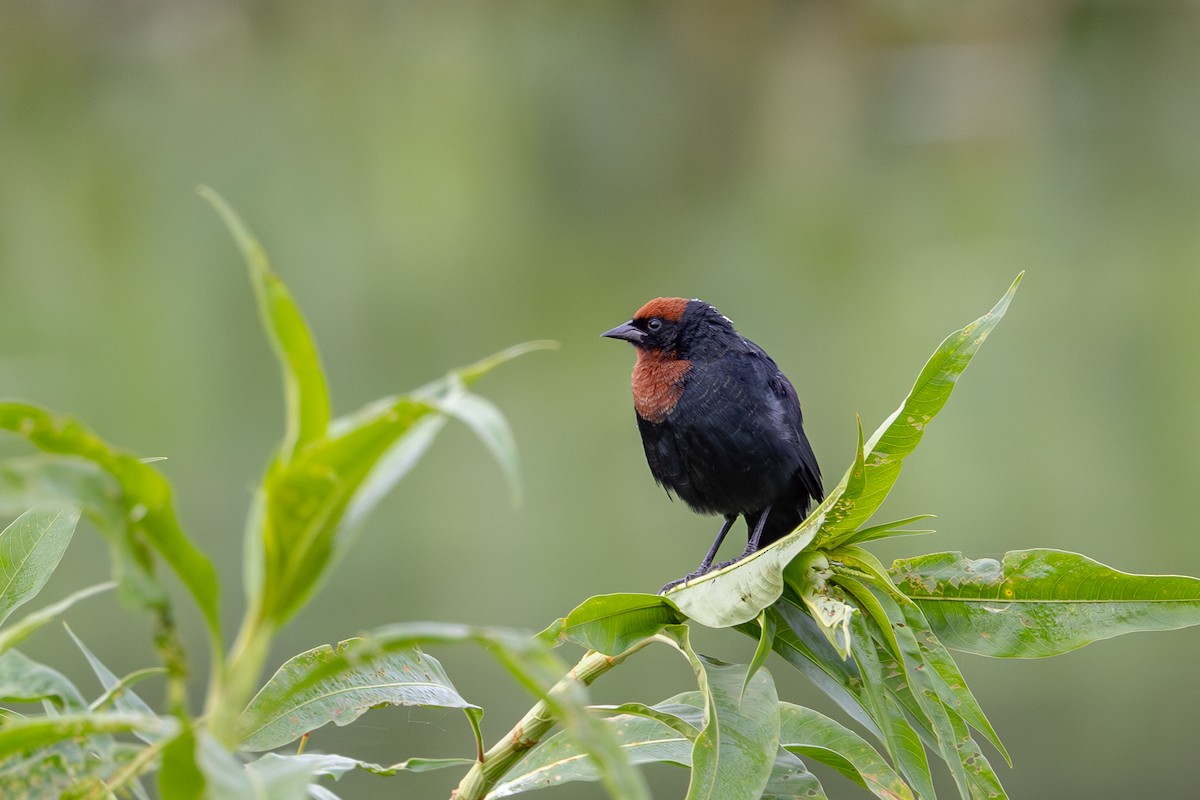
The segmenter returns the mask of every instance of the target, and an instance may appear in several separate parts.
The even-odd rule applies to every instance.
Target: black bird
[[[818,464],[802,427],[802,414],[794,387],[763,349],[737,333],[731,321],[710,305],[697,299],[655,298],[639,309],[631,320],[601,335],[633,343],[637,357],[632,376],[634,406],[647,460],[654,479],[698,513],[723,515],[725,524],[693,577],[709,572],[720,545],[738,516],[745,518],[749,542],[741,558],[791,532],[806,517],[811,503],[824,497]]]

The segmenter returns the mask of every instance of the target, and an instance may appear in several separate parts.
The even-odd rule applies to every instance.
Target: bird
[[[800,404],[794,386],[762,348],[737,332],[731,320],[703,300],[661,296],[644,304],[631,319],[600,336],[630,342],[637,353],[631,383],[636,419],[649,469],[657,483],[697,513],[724,517],[719,533],[696,571],[664,587],[662,591],[711,571],[720,545],[739,516],[746,520],[748,541],[745,551],[734,562],[791,533],[807,515],[811,503],[825,498],[818,463],[804,430]]]

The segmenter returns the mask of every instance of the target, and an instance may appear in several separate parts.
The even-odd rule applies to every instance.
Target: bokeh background
[[[987,557],[1034,545],[1076,550],[1128,571],[1200,574],[1195,502],[1200,446],[1200,10],[1194,2],[1110,2],[380,3],[49,1],[0,4],[0,391],[79,415],[110,440],[145,456],[165,456],[184,524],[228,580],[222,603],[231,629],[240,613],[240,532],[252,488],[282,427],[279,375],[259,328],[243,267],[218,219],[194,192],[202,182],[222,191],[259,234],[316,330],[340,414],[521,340],[555,338],[563,347],[508,364],[479,387],[508,413],[522,451],[526,500],[514,509],[497,468],[464,428],[449,428],[425,462],[381,507],[315,602],[282,634],[272,660],[391,621],[430,619],[539,629],[593,593],[653,589],[694,566],[716,529],[653,486],[641,454],[626,384],[634,353],[597,335],[658,294],[702,296],[770,351],[799,388],[812,441],[832,484],[852,456],[855,412],[870,431],[894,408],[941,337],[987,310],[1021,269],[1029,272],[1008,317],[972,366],[884,507],[886,519],[936,512],[938,534],[877,547],[884,559],[949,548]],[[1004,662],[963,655],[959,661],[1017,763],[1000,773],[1013,797],[1194,797],[1200,630],[1123,637],[1048,661]],[[468,754],[470,735],[460,714],[384,709],[345,730],[321,731],[312,744],[388,764],[412,755]],[[75,630],[119,674],[151,664],[148,620],[102,597],[69,614]],[[531,702],[486,655],[438,650],[463,694],[486,707],[485,732],[494,741]],[[687,666],[665,653],[645,653],[595,687],[597,701],[657,700],[688,687]],[[446,796],[454,775],[348,778],[336,787],[345,797]],[[105,546],[84,529],[43,598],[103,579]],[[23,648],[93,688],[86,666],[61,629],[46,629]],[[699,648],[725,660],[747,660],[753,644],[733,632],[703,632]],[[777,665],[783,696],[837,714],[811,685]],[[656,797],[682,796],[683,771],[651,768]],[[184,612],[200,691],[206,654],[196,615]],[[862,797],[857,788],[824,773],[833,797]],[[557,796],[591,798],[600,791],[575,783]]]

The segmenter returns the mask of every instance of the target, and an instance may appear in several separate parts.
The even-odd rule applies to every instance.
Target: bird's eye
[[[663,324],[662,320],[656,317],[653,317],[647,321],[647,329],[652,332],[656,332],[662,328]]]

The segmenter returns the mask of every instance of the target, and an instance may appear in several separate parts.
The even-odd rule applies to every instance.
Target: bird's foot
[[[657,594],[662,594],[675,587],[686,583],[691,580],[698,578],[713,570],[713,566],[705,569],[699,569],[688,574],[678,579],[672,581],[663,586]]]

